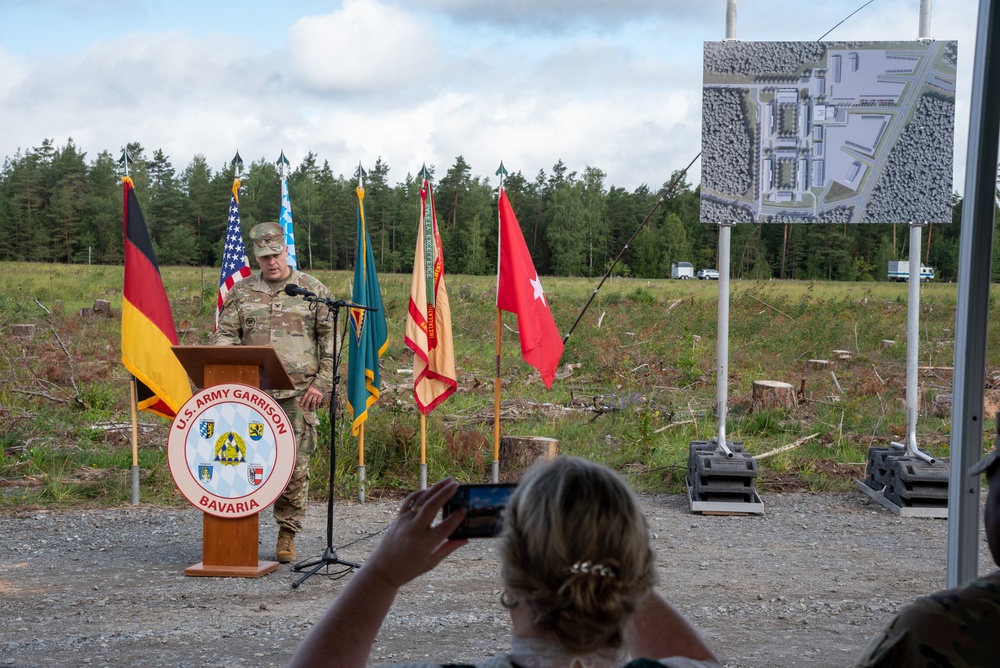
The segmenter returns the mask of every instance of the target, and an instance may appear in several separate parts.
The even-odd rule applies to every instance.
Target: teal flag
[[[349,331],[347,395],[348,407],[353,415],[352,432],[357,437],[361,426],[368,417],[368,408],[379,398],[380,390],[379,359],[388,347],[386,321],[374,258],[365,221],[363,204],[364,188],[359,185],[356,189],[358,200],[356,265],[352,301],[357,304],[372,307],[376,311],[369,311],[354,307],[349,308]]]

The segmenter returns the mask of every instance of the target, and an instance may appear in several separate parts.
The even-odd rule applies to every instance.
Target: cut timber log
[[[781,381],[759,380],[752,383],[752,411],[782,408],[794,408],[797,404],[796,391],[793,385]]]
[[[505,436],[501,438],[499,449],[499,467],[506,480],[515,480],[520,478],[521,474],[537,460],[556,457],[559,452],[559,443],[557,439],[535,436]]]

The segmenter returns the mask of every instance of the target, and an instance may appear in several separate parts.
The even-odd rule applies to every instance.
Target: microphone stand
[[[327,544],[322,556],[297,563],[291,569],[296,572],[308,571],[292,584],[292,588],[297,589],[300,584],[323,568],[337,565],[346,567],[335,575],[342,576],[360,567],[360,564],[339,559],[333,544],[333,514],[336,465],[336,417],[339,377],[339,365],[340,359],[337,340],[339,323],[339,311],[341,307],[358,308],[374,312],[378,309],[346,301],[326,299],[309,293],[302,295],[304,300],[311,303],[314,308],[319,304],[325,304],[333,318],[333,338],[334,364],[331,395],[329,409],[330,431],[330,457],[329,486],[327,508]]]

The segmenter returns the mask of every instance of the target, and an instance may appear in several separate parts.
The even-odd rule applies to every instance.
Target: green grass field
[[[862,476],[867,447],[905,439],[906,285],[889,283],[735,282],[730,295],[727,438],[756,455],[816,434],[794,449],[760,461],[762,491],[790,489],[850,489],[852,478]],[[717,435],[716,398],[718,282],[615,279],[606,282],[566,343],[560,376],[548,392],[535,371],[521,360],[514,316],[505,313],[502,342],[502,434],[557,437],[562,452],[597,459],[622,472],[638,490],[682,492],[689,442]],[[0,504],[127,503],[130,497],[131,441],[127,375],[120,361],[121,267],[0,263],[0,486]],[[493,387],[495,371],[495,278],[447,275],[460,390],[427,418],[428,479],[451,475],[463,481],[488,480],[493,451]],[[402,345],[410,275],[380,275],[390,339],[382,364],[383,393],[366,426],[365,459],[370,497],[412,488],[418,485],[419,419],[412,400],[412,354]],[[950,412],[934,407],[935,396],[950,392],[957,288],[952,284],[926,284],[921,293],[918,445],[937,456],[948,455]],[[214,268],[165,267],[161,269],[182,345],[206,344],[212,329],[218,273]],[[167,420],[140,414],[139,454],[144,502],[182,503],[166,469],[164,449]],[[547,278],[543,282],[559,329],[566,334],[598,283],[589,279]],[[752,411],[751,391],[753,380],[781,380],[803,390],[795,409]],[[356,497],[358,446],[340,415],[337,438],[337,495]],[[324,420],[311,491],[317,499],[327,496],[329,424]],[[349,298],[353,273],[314,271],[340,297]],[[992,322],[989,330],[987,382],[994,383],[1000,336]],[[99,299],[111,302],[112,317],[80,317],[80,310]],[[33,339],[14,337],[15,324],[35,324]],[[828,359],[828,368],[815,368],[810,359]],[[833,350],[849,351],[851,359],[839,359]]]

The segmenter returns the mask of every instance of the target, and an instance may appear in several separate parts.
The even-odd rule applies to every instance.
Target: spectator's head
[[[517,605],[528,605],[535,629],[551,632],[568,651],[581,653],[622,646],[624,625],[638,604],[655,583],[655,560],[649,541],[647,522],[633,493],[619,476],[603,466],[576,457],[562,457],[536,464],[522,479],[507,508],[501,547],[503,581]]]

